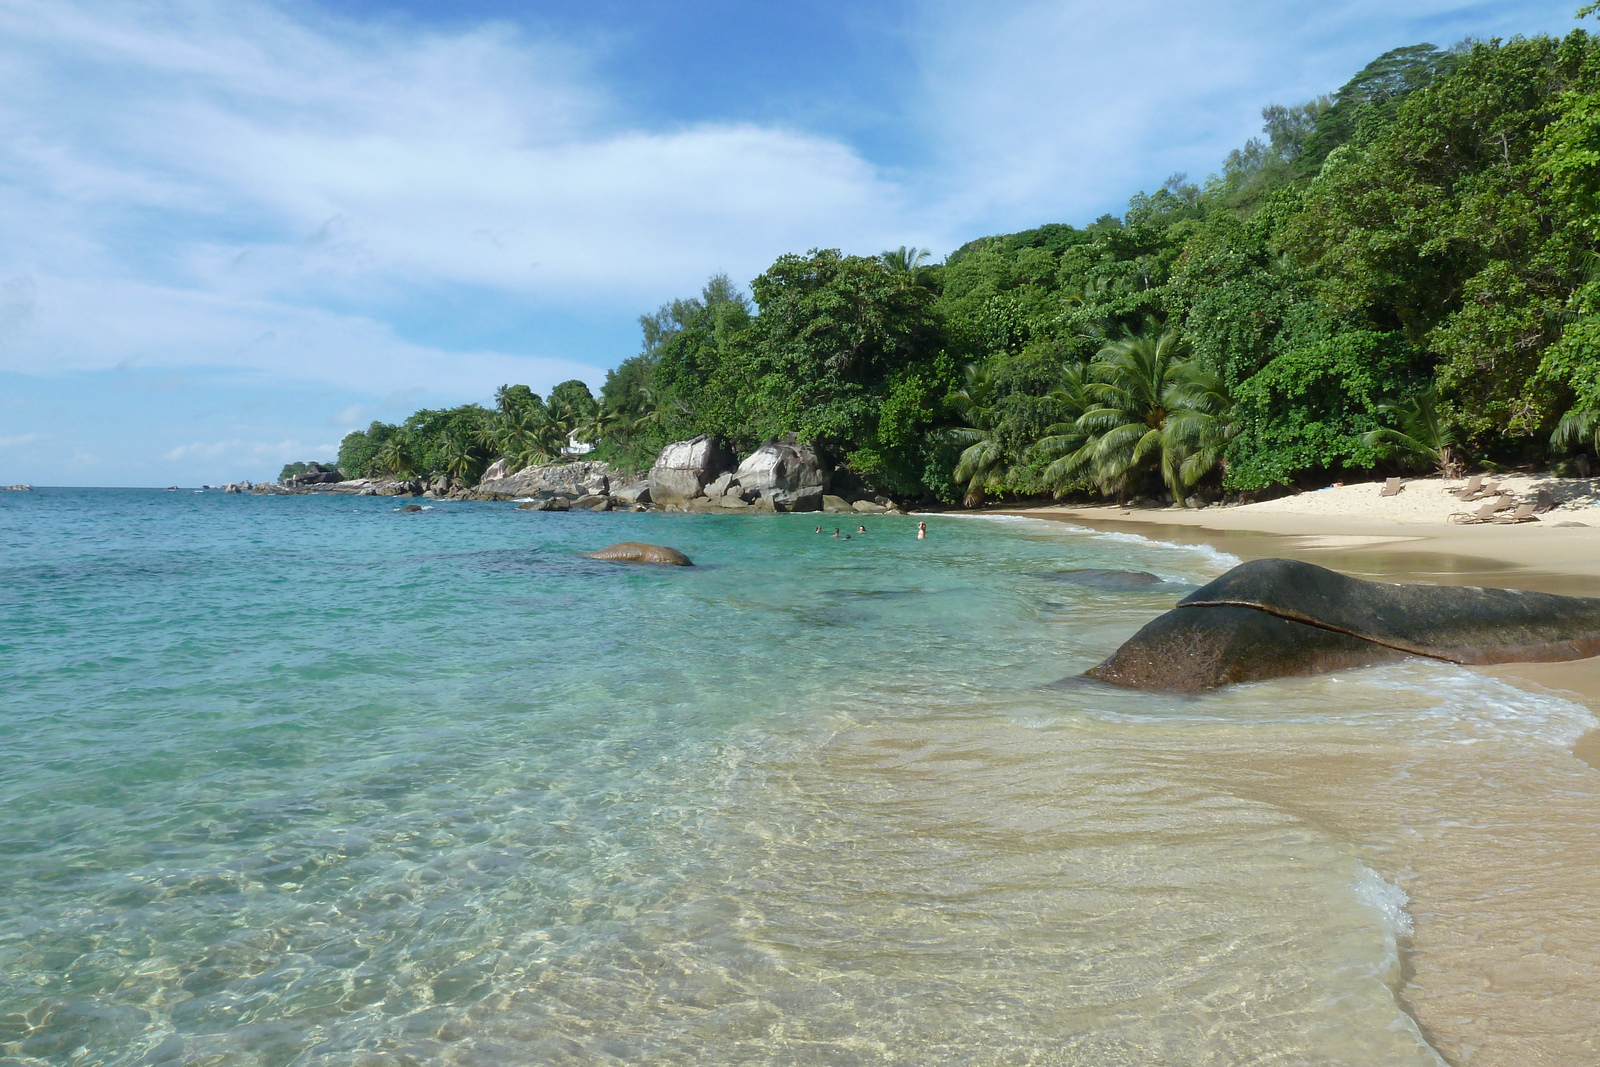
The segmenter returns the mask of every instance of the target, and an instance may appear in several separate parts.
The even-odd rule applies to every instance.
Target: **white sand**
[[[1226,508],[1231,514],[1318,515],[1337,516],[1403,524],[1436,524],[1449,522],[1453,514],[1475,512],[1488,498],[1465,502],[1448,491],[1466,486],[1466,480],[1445,481],[1437,477],[1404,480],[1400,494],[1382,498],[1383,482],[1356,483],[1296,494],[1264,502]],[[1549,492],[1561,506],[1540,516],[1542,522],[1578,521],[1600,526],[1600,480],[1526,475],[1486,476],[1485,485],[1496,481],[1514,503],[1535,502],[1540,491]]]

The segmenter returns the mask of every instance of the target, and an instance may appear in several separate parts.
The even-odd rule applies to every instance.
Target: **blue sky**
[[[637,316],[725,271],[743,283],[784,252],[832,246],[866,254],[909,243],[943,254],[971,238],[1053,222],[1085,223],[1181,170],[1199,179],[1259,128],[1259,108],[1332,91],[1371,58],[1396,45],[1570,30],[1577,1],[1325,0],[876,2],[393,0],[2,0],[0,13],[0,484],[155,485],[269,478],[289,459],[331,458],[344,432],[428,406],[485,400],[501,382],[525,382],[541,392],[571,376],[598,386],[608,368],[637,351]]]

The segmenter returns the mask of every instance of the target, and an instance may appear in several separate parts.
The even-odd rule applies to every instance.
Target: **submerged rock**
[[[1151,587],[1165,584],[1165,580],[1157,575],[1148,572],[1097,568],[1084,568],[1043,574],[1038,576],[1089,588],[1113,591],[1126,591],[1147,589]]]
[[[1269,559],[1243,564],[1181,600],[1175,608],[1145,626],[1088,675],[1102,681],[1139,688],[1191,692],[1274,677],[1315,674],[1417,655],[1462,664],[1571,660],[1600,654],[1600,600],[1494,588],[1403,585],[1365,581],[1300,561]]]
[[[635,542],[621,542],[597,551],[583,554],[589,558],[608,561],[649,563],[682,566],[693,566],[692,561],[680,551],[669,547]]]

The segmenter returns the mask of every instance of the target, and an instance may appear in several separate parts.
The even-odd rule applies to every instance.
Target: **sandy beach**
[[[1484,500],[1464,502],[1454,493],[1468,482],[1425,478],[1407,480],[1398,494],[1384,498],[1382,481],[1335,486],[1259,503],[1198,509],[1121,507],[1113,505],[1047,506],[1006,509],[1001,513],[1065,521],[1101,529],[1120,529],[1163,541],[1208,544],[1247,560],[1275,556],[1301,559],[1374,580],[1519,588],[1572,595],[1600,596],[1600,480],[1516,475],[1493,479],[1513,505],[1537,501],[1542,491],[1558,504],[1532,521],[1517,523],[1458,523],[1451,516],[1476,512]],[[1508,664],[1478,669],[1521,685],[1573,695],[1592,709],[1600,710],[1600,657],[1563,663]],[[1579,742],[1576,752],[1600,768],[1600,730]]]

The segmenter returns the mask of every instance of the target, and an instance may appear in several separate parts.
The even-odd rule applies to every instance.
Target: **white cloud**
[[[326,460],[337,454],[338,444],[306,444],[298,440],[285,440],[273,442],[235,439],[193,442],[178,446],[165,453],[164,459],[174,462],[192,460],[222,461],[240,466],[258,465],[264,461],[274,463],[299,461],[309,456]]]
[[[35,433],[0,437],[0,449],[11,448],[44,440],[43,435]]]
[[[209,340],[206,362],[281,370],[281,356],[255,358],[237,335],[256,326],[281,337],[307,323],[377,347],[369,357],[346,347],[347,371],[312,358],[298,368],[319,380],[341,382],[397,359],[432,386],[455,372],[455,357],[378,339],[371,320],[403,318],[409,294],[445,286],[484,290],[549,311],[630,305],[638,311],[723,269],[749,278],[782,250],[819,244],[906,241],[900,194],[851,149],[827,138],[748,124],[706,124],[662,131],[615,128],[577,53],[500,26],[433,34],[294,20],[272,4],[197,0],[107,4],[65,0],[17,0],[0,11],[0,193],[0,271],[35,279],[40,302],[56,302],[55,322],[18,323],[36,338],[12,359],[37,371],[40,357],[78,368],[136,349],[144,361],[185,362]],[[96,290],[113,300],[139,289],[188,320],[160,322],[152,312],[113,316]],[[58,331],[63,320],[93,319],[99,344]],[[7,294],[0,304],[0,326],[25,317]],[[581,354],[568,362],[605,365],[628,353]]]

